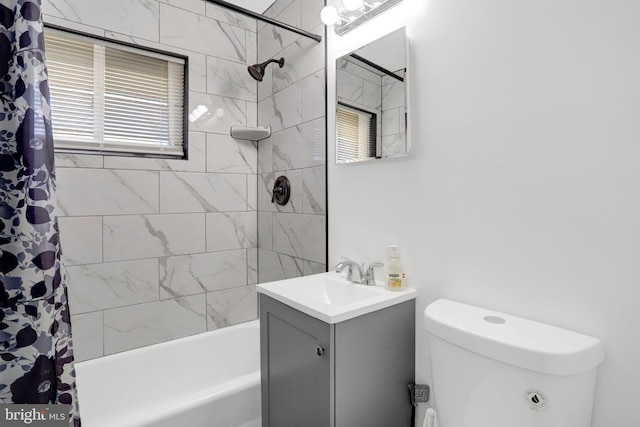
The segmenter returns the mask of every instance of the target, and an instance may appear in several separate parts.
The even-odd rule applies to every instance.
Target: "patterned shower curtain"
[[[53,144],[50,118],[49,93],[44,51],[41,0],[0,0],[0,303],[0,404],[70,404],[70,426],[80,426],[77,399],[65,276],[60,256],[59,233],[55,210],[55,181]]]

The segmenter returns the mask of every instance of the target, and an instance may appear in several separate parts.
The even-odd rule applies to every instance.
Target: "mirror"
[[[403,27],[352,52],[336,59],[336,88],[337,92],[336,119],[336,163],[340,164],[404,156],[408,154],[410,147],[407,122],[408,88],[406,28]]]

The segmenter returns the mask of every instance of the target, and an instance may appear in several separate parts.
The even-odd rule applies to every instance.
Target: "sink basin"
[[[329,306],[339,307],[372,298],[381,295],[377,291],[368,289],[364,285],[356,286],[351,283],[347,283],[343,280],[337,280],[327,277],[314,278],[303,280],[292,280],[286,281],[281,285],[282,289],[302,297],[314,299]]]
[[[308,276],[266,283],[257,285],[258,292],[262,293],[303,312],[328,323],[336,323],[416,298],[416,292],[413,288],[402,291],[387,291],[380,282],[375,286],[366,286],[350,282],[344,277],[334,272],[330,272]]]

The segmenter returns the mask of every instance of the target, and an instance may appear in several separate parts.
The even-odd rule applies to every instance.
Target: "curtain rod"
[[[385,74],[402,82],[404,82],[404,78],[399,76],[383,67],[370,61],[363,57],[352,52],[349,56],[381,72],[385,73]]]
[[[273,25],[298,34],[305,37],[312,39],[318,42],[322,42],[322,36],[308,32],[276,20],[238,6],[223,0],[205,0],[208,2],[256,19]]]

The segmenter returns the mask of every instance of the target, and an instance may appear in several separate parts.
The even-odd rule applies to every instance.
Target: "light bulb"
[[[356,10],[363,7],[364,5],[364,1],[362,0],[343,0],[343,4],[345,8],[346,9],[352,11]]]
[[[336,8],[332,6],[325,6],[321,11],[320,16],[323,23],[328,26],[334,25],[341,22],[338,12]]]

